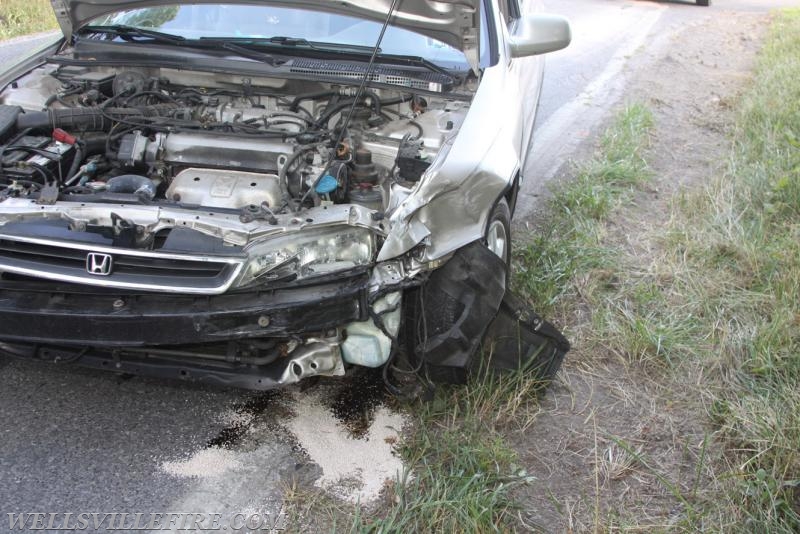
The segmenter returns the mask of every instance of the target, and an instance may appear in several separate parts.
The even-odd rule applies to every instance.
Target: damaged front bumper
[[[307,377],[344,375],[347,364],[371,367],[385,366],[399,350],[432,380],[462,382],[482,361],[481,356],[491,355],[490,362],[497,369],[526,368],[549,380],[558,368],[569,345],[560,333],[505,292],[505,268],[501,261],[479,242],[460,249],[447,263],[425,276],[401,274],[402,266],[389,263],[311,285],[201,296],[148,293],[119,293],[109,289],[19,281],[0,281],[0,352],[15,356],[143,375],[189,380],[218,385],[264,390],[295,383]]]
[[[399,305],[399,292],[369,303],[370,279],[368,273],[362,271],[324,283],[264,291],[237,292],[212,296],[118,293],[109,290],[80,288],[67,284],[57,286],[23,282],[0,282],[0,351],[13,356],[113,370],[126,373],[193,380],[209,383],[262,390],[294,383],[306,377],[319,375],[332,376],[344,374],[345,363],[376,366],[386,361],[391,342],[369,319],[369,309],[385,310],[389,304]]]

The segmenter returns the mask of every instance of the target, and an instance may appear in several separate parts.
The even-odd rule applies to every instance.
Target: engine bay
[[[356,86],[296,80],[259,79],[158,68],[121,69],[42,65],[11,84],[0,96],[0,203],[11,198],[27,199],[46,206],[61,202],[133,204],[155,204],[186,209],[198,208],[237,213],[243,222],[257,219],[274,220],[274,215],[334,204],[355,204],[386,214],[409,193],[461,125],[469,104],[462,99],[418,94],[407,88],[364,90],[355,103]]]

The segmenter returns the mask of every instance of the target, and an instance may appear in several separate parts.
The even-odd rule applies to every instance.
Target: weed
[[[57,28],[56,19],[49,0],[3,0],[0,4],[0,40]]]

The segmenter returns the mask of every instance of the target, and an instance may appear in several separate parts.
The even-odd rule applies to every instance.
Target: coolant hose
[[[129,174],[113,177],[107,181],[107,187],[109,192],[118,193],[134,194],[141,197],[145,197],[148,200],[154,200],[156,193],[156,186],[149,178],[138,175]]]

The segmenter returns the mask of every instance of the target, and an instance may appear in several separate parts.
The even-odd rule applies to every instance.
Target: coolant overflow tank
[[[374,368],[385,364],[390,357],[392,340],[370,319],[366,321],[350,323],[346,328],[347,336],[341,347],[344,361],[351,364]],[[399,330],[401,311],[400,304],[402,295],[399,291],[387,295],[375,301],[372,308],[381,318],[386,329],[392,336],[396,336]]]

